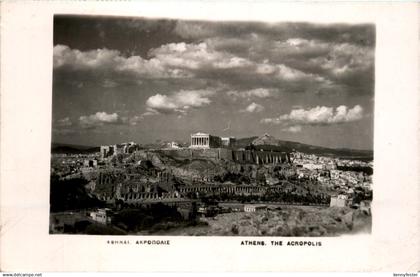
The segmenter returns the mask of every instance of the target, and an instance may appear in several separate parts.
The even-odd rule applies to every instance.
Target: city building
[[[325,166],[323,164],[309,163],[305,163],[301,165],[303,166],[301,167],[306,168],[310,170],[321,170],[325,169]]]
[[[230,147],[234,144],[235,140],[235,138],[233,137],[221,137],[222,146],[226,147]]]
[[[360,204],[359,208],[360,210],[368,215],[371,215],[371,202],[369,201],[361,201]]]
[[[104,209],[99,209],[96,211],[90,213],[91,218],[95,221],[103,224],[107,224],[111,223],[110,211],[112,210],[106,208]]]
[[[172,141],[174,142],[170,142],[167,144],[167,148],[174,149],[178,149],[182,147],[178,144],[179,143]]]
[[[110,157],[114,156],[118,154],[127,154],[132,153],[136,150],[138,149],[138,145],[136,143],[132,142],[125,142],[125,143],[110,145],[100,146],[100,156],[102,160],[108,157]]]
[[[250,205],[245,205],[244,207],[244,211],[247,212],[252,212],[263,211],[267,210],[267,206],[265,205],[258,205],[248,204]]]
[[[125,143],[120,144],[122,145],[118,145],[121,147],[117,147],[117,152],[122,153],[126,153],[124,154],[131,153],[132,151],[132,149],[137,145],[133,142],[127,142]]]
[[[330,178],[334,180],[336,180],[340,178],[341,171],[337,170],[331,170],[330,173]]]
[[[104,159],[110,156],[113,156],[117,154],[117,145],[108,145],[106,146],[100,146],[100,153],[101,159]]]
[[[84,167],[97,167],[98,165],[98,163],[96,159],[87,159],[89,160],[84,160]]]
[[[190,148],[200,149],[219,148],[222,146],[222,141],[220,137],[211,135],[206,133],[202,133],[198,132],[199,133],[191,134],[191,144]]]
[[[348,205],[349,201],[347,196],[345,195],[338,195],[336,196],[331,196],[330,205],[330,207],[344,207]]]
[[[108,146],[100,146],[100,155],[101,159],[102,159],[106,158],[109,154],[110,150],[110,147]]]

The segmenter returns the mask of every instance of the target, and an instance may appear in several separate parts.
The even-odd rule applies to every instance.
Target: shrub
[[[235,223],[231,228],[231,232],[236,235],[239,234],[239,229],[237,225]]]

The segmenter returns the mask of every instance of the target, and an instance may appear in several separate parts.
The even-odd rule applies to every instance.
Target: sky
[[[52,142],[95,146],[129,141],[148,143],[158,140],[188,142],[191,133],[204,132],[220,136],[248,137],[269,134],[279,139],[335,148],[373,149],[374,65],[375,25],[318,24],[291,22],[268,23],[255,22],[194,21],[124,17],[62,16],[54,17]]]

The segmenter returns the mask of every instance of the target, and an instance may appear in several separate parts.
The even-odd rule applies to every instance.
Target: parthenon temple
[[[200,133],[191,134],[191,148],[203,148],[201,149],[216,148],[221,147],[222,143],[220,137],[209,135],[211,134],[203,133],[198,132]]]

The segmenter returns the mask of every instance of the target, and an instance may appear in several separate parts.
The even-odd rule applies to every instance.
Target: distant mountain
[[[266,134],[263,135],[259,137],[252,141],[252,145],[278,145],[279,141],[274,137],[266,133]]]
[[[243,148],[260,150],[286,152],[290,152],[294,150],[308,154],[312,154],[335,157],[345,159],[356,159],[368,161],[373,160],[373,150],[361,150],[342,148],[329,148],[300,143],[299,142],[287,141],[277,139],[273,139],[273,137],[266,134],[260,137],[253,137],[237,139],[234,147],[239,148]]]
[[[280,140],[266,134],[260,137],[256,136],[236,139],[233,148],[244,148],[248,149],[252,148],[258,150],[285,152],[297,151],[309,154],[313,154],[333,157],[345,159],[355,159],[367,161],[373,160],[373,150],[361,150],[342,148],[329,148],[301,143],[297,142]],[[51,153],[58,154],[86,154],[99,152],[100,147],[57,143],[52,143],[51,148]],[[157,143],[152,145],[148,145],[149,147],[153,146],[157,149],[162,145]],[[142,146],[148,148],[145,144]],[[254,140],[257,145],[253,144]]]
[[[233,145],[236,148],[244,148],[251,145],[251,144],[254,140],[258,138],[257,136],[252,136],[254,137],[242,138],[236,139]]]
[[[99,152],[100,148],[101,147],[92,146],[76,145],[68,144],[56,143],[52,143],[51,146],[51,153],[56,154],[87,154],[92,153]]]

